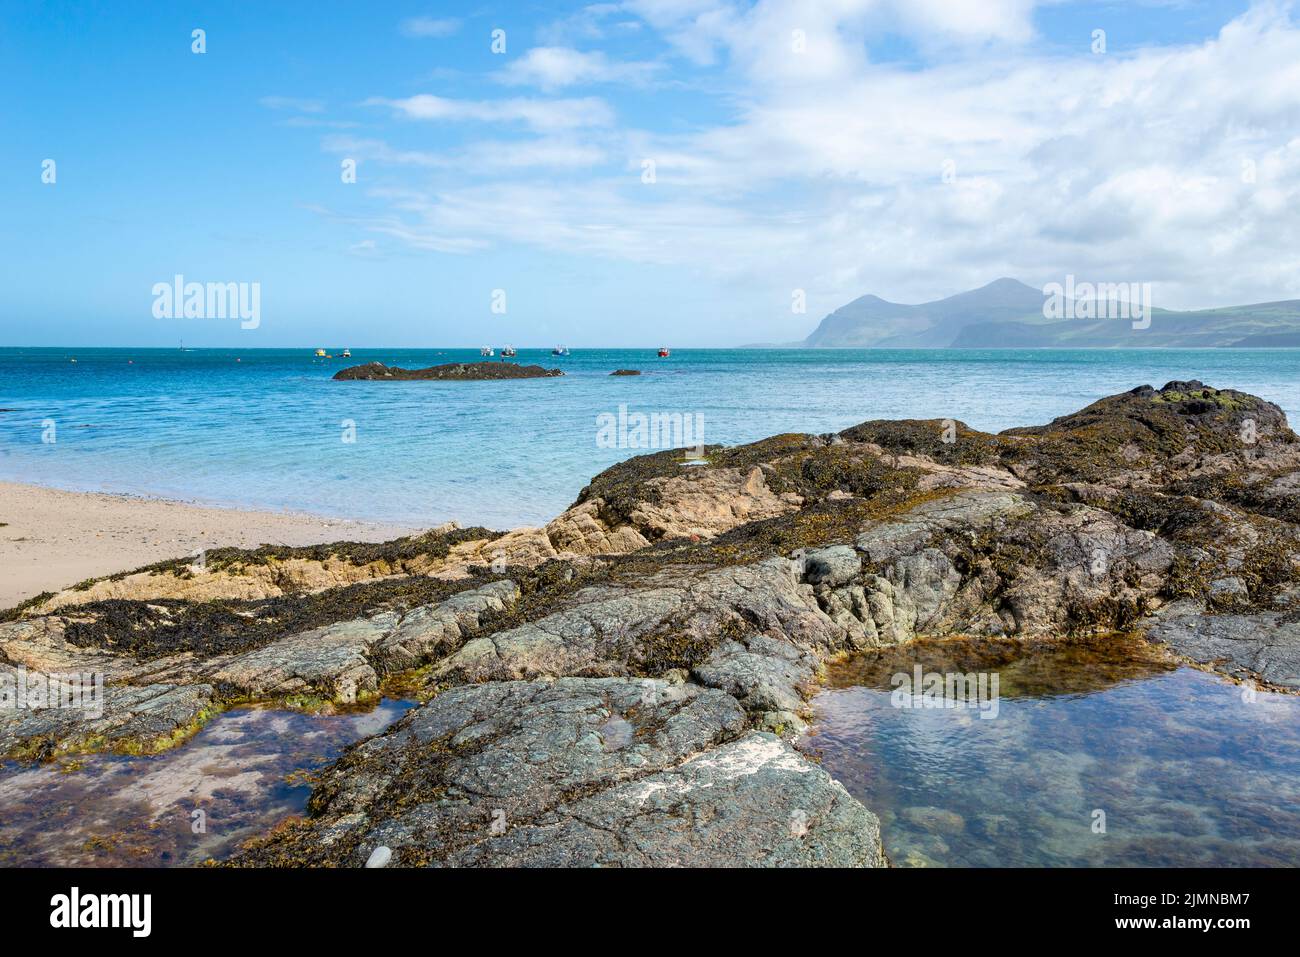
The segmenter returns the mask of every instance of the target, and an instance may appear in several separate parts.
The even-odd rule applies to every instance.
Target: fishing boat
[[[340,355],[344,358],[350,358],[351,354],[350,349],[345,348]]]
[[[670,356],[670,350],[666,347],[660,347],[658,350],[658,357],[662,358],[666,358]]]
[[[317,348],[314,353],[315,357],[321,358],[328,357],[326,351],[322,348]]]
[[[517,356],[517,350],[515,350],[513,346],[508,345],[501,350],[501,356],[504,358],[513,358]]]
[[[566,345],[558,345],[553,348],[552,353],[553,356],[569,356],[570,352]]]
[[[482,347],[480,350],[480,356],[485,357],[492,357],[494,354],[494,350],[490,347]]]

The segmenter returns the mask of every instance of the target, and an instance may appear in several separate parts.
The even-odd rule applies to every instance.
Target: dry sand
[[[413,533],[412,528],[291,513],[251,511],[201,506],[179,502],[116,494],[73,492],[0,481],[0,609],[9,608],[24,599],[46,591],[55,591],[86,579],[222,546],[255,547],[262,544],[307,545],[340,540],[383,541]]]

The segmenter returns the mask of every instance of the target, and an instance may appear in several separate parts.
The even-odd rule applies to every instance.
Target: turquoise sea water
[[[336,383],[329,377],[348,364],[377,360],[410,368],[450,361],[478,361],[477,350],[355,350],[352,359],[315,359],[309,350],[7,349],[0,350],[0,478],[69,488],[143,493],[205,502],[424,524],[449,520],[500,527],[545,521],[569,504],[593,474],[644,449],[598,447],[597,416],[618,411],[701,415],[705,441],[735,444],[786,431],[828,432],[874,418],[956,418],[984,431],[1045,422],[1117,391],[1189,377],[1258,394],[1281,405],[1293,419],[1300,413],[1300,350],[1123,350],[685,350],[661,361],[652,350],[577,350],[569,357],[553,358],[547,350],[522,350],[517,361],[563,367],[564,378],[492,382]],[[45,420],[54,420],[56,442],[43,442]],[[610,377],[617,368],[642,369],[641,377]],[[345,443],[345,420],[355,423],[356,442]]]

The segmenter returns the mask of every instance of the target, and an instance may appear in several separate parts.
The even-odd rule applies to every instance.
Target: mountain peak
[[[1041,292],[1015,279],[1003,277],[978,288],[938,300],[913,305],[893,303],[871,294],[862,296],[829,314],[804,343],[811,347],[880,347],[948,346],[966,324],[981,322],[999,322],[1041,315],[1043,297]]]
[[[1022,292],[1027,290],[1041,296],[1042,292],[1024,283],[1017,279],[1009,277],[1001,277],[974,291],[1013,291]]]
[[[1156,326],[1098,317],[1050,321],[1044,314],[1044,292],[1015,279],[1003,276],[981,287],[921,304],[894,304],[874,295],[863,295],[826,316],[803,344],[815,348],[909,348],[1160,347],[1300,347],[1300,299],[1186,312],[1155,310]]]

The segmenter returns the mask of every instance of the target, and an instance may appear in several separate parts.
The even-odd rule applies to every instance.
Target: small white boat
[[[480,355],[483,357],[490,357],[494,356],[494,350],[490,347],[482,347],[480,350]]]
[[[557,356],[569,356],[570,352],[566,345],[556,345],[552,351],[552,355]]]
[[[501,350],[501,356],[504,358],[513,358],[517,356],[517,352],[513,347],[508,345]]]
[[[340,355],[344,358],[350,358],[351,354],[350,349],[345,348]]]

